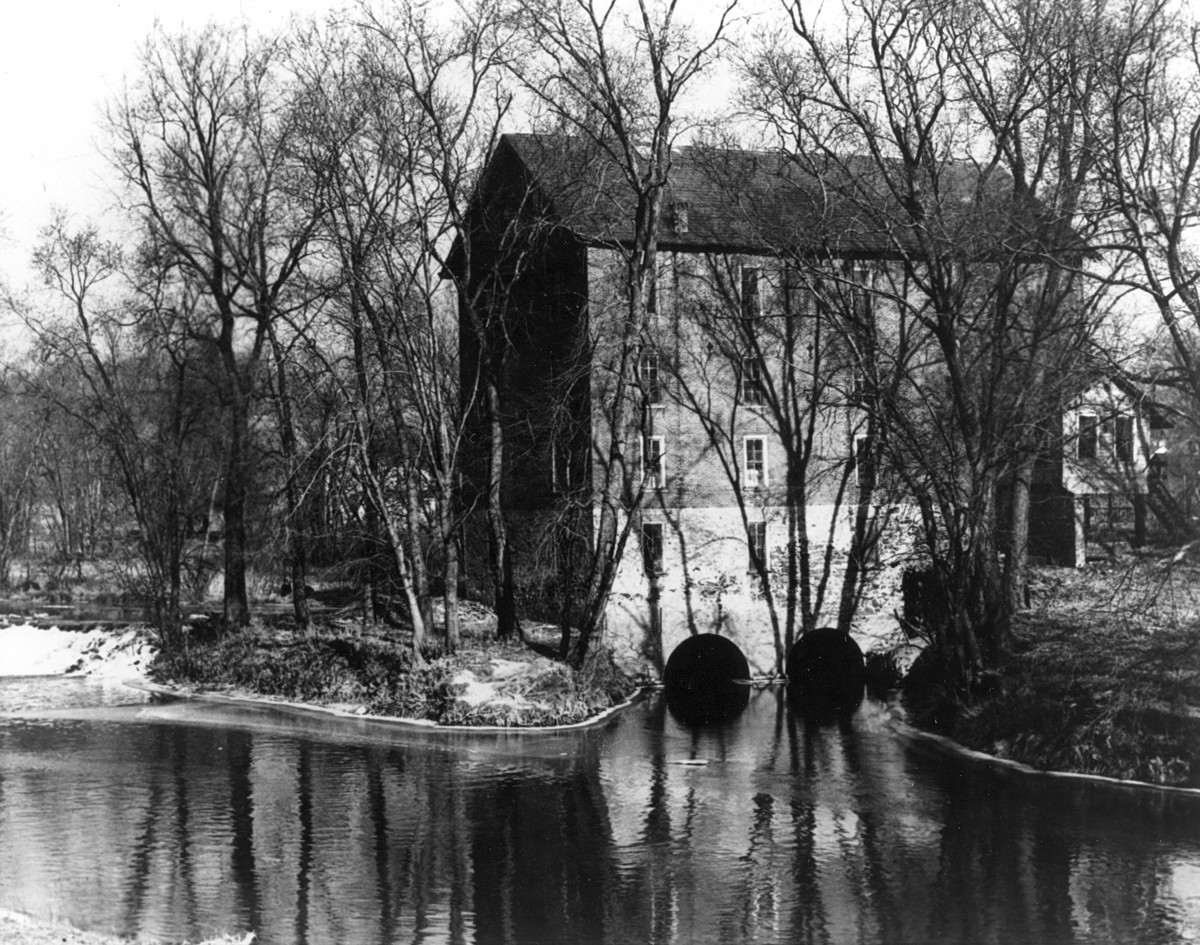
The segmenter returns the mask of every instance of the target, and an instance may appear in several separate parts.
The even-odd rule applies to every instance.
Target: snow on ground
[[[84,632],[65,631],[57,628],[44,629],[23,624],[0,627],[0,676],[32,676],[74,674],[103,677],[128,678],[143,675],[156,649],[141,629],[112,630],[95,629]]]

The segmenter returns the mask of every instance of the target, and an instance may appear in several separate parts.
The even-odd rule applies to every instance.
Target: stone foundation
[[[754,509],[748,519],[766,523],[766,552],[771,565],[771,601],[750,562],[745,525],[738,508],[645,509],[643,521],[662,525],[662,567],[655,575],[646,573],[640,530],[632,531],[609,601],[605,639],[619,666],[658,677],[673,649],[687,636],[714,632],[731,639],[744,652],[755,677],[780,674],[785,656],[787,525],[783,508]],[[913,506],[895,505],[881,510],[890,517],[861,595],[852,634],[865,652],[875,649],[898,633],[902,574],[915,560],[917,511]],[[547,512],[510,513],[509,523],[520,612],[528,619],[556,622],[561,575],[552,537],[554,514]],[[832,534],[833,547],[817,625],[836,624],[847,548],[851,537],[851,510],[822,504],[807,511],[815,586],[824,567],[824,550]],[[490,602],[486,519],[479,513],[465,527],[467,591],[474,598]]]

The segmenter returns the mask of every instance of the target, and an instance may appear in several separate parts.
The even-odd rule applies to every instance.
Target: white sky
[[[150,33],[157,18],[170,30],[203,26],[207,21],[238,22],[244,19],[259,29],[269,31],[283,25],[291,14],[319,14],[348,5],[340,0],[5,0],[0,0],[0,229],[0,276],[18,291],[34,279],[27,263],[39,229],[48,222],[53,206],[65,207],[79,223],[90,218],[99,222],[111,200],[111,177],[98,147],[103,103],[120,92],[127,75],[132,76],[137,48]],[[4,329],[0,326],[0,347],[4,342]]]

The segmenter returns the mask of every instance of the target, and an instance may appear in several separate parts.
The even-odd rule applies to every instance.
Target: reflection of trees
[[[860,879],[864,902],[864,915],[872,920],[871,928],[877,935],[883,930],[900,928],[903,918],[903,902],[894,894],[888,862],[890,851],[896,847],[887,834],[886,827],[881,830],[880,821],[886,819],[886,810],[880,811],[869,805],[856,806],[859,822],[859,839],[862,849],[862,873]],[[861,796],[871,773],[862,762],[862,746],[856,728],[846,720],[839,725],[839,737],[846,767],[852,779],[856,796]]]
[[[1114,792],[998,775],[907,750],[892,736],[865,723],[814,726],[763,691],[737,722],[716,729],[690,730],[677,726],[660,702],[606,732],[513,743],[433,738],[401,746],[358,746],[200,727],[98,726],[17,735],[0,724],[0,848],[16,858],[0,857],[2,905],[19,905],[31,882],[80,891],[73,916],[146,936],[200,939],[222,928],[253,928],[265,944],[337,941],[376,945],[432,940],[451,943],[594,942],[734,942],[1167,940],[1178,937],[1180,900],[1166,864],[1196,849],[1195,809],[1139,805]],[[62,756],[80,758],[70,776],[14,766],[11,758]],[[679,765],[690,758],[709,761],[703,768]]]
[[[252,930],[260,927],[262,916],[259,899],[253,841],[254,814],[250,756],[252,740],[243,733],[226,733],[224,748],[228,759],[229,779],[229,800],[231,816],[231,859],[235,916],[245,916],[246,925]]]
[[[393,876],[389,851],[389,823],[381,761],[377,752],[370,752],[367,761],[367,783],[372,831],[374,838],[374,871],[377,888],[386,892],[380,897],[381,938],[388,943],[397,939],[397,915],[392,896],[385,894],[392,888]]]
[[[297,942],[305,944],[308,940],[307,933],[311,923],[310,906],[314,846],[312,780],[309,752],[307,746],[301,742],[298,750],[297,767],[298,822],[299,832],[299,868],[296,875],[297,891],[297,903],[295,925],[295,937]]]
[[[141,813],[140,822],[130,864],[130,878],[125,887],[121,911],[127,928],[136,928],[136,918],[141,914],[152,866],[152,853],[158,845],[157,829],[160,812],[167,808],[163,801],[163,791],[160,779],[153,770],[149,774],[148,795]]]
[[[475,941],[513,943],[536,941],[602,942],[605,925],[605,893],[615,878],[609,856],[609,829],[595,759],[585,756],[571,759],[565,771],[543,772],[532,780],[505,778],[490,791],[472,791],[469,800],[474,902],[477,919]]]

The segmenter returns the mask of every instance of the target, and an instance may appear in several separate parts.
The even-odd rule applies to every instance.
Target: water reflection
[[[491,738],[444,734],[401,735],[370,723],[336,727],[318,719],[182,704],[70,711],[51,718],[0,718],[0,905],[124,934],[195,940],[222,930],[254,928],[265,943],[797,942],[1177,942],[1200,931],[1200,807],[1186,799],[1025,778],[947,761],[897,740],[877,702],[827,724],[792,711],[781,689],[751,693],[745,711],[727,723],[694,729],[679,724],[660,699],[651,699],[600,732]]]
[[[664,695],[669,712],[678,724],[688,727],[723,725],[735,719],[750,703],[750,686],[744,681],[725,680],[711,684],[706,690],[667,690]]]

